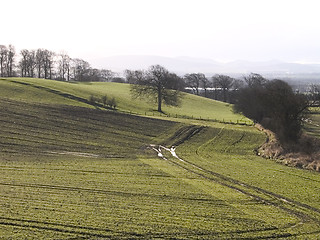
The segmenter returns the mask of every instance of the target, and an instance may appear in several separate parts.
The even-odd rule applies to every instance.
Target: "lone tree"
[[[275,80],[269,81],[259,78],[259,81],[249,85],[243,89],[239,90],[234,108],[235,112],[240,112],[249,118],[259,123],[266,128],[274,132],[278,138],[282,143],[296,142],[300,136],[304,116],[309,105],[307,100],[304,95],[294,93],[291,87],[285,82],[281,80]]]
[[[153,65],[145,72],[141,71],[136,75],[140,77],[134,79],[134,81],[130,80],[135,83],[131,85],[131,93],[133,97],[138,98],[147,98],[152,100],[157,103],[158,107],[158,112],[162,112],[162,104],[173,106],[178,106],[182,97],[182,93],[178,90],[181,88],[181,79],[175,74],[170,72],[165,68],[159,65]]]

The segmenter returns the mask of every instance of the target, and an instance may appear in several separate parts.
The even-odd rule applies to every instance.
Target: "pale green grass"
[[[7,98],[25,102],[42,103],[65,104],[69,105],[84,106],[89,106],[82,103],[74,100],[68,99],[62,96],[46,91],[38,89],[34,87],[22,84],[18,84],[10,81],[6,79],[0,79],[0,98]],[[20,79],[11,79],[9,80],[17,81],[22,83],[25,81],[20,81]],[[25,80],[28,83],[29,78]]]
[[[66,93],[86,99],[88,99],[92,95],[99,97],[101,97],[105,95],[111,98],[114,97],[117,102],[117,108],[121,111],[143,115],[152,116],[157,116],[160,114],[156,112],[156,104],[143,100],[137,99],[133,99],[130,93],[130,84],[112,83],[103,83],[99,82],[87,83],[72,83],[41,79],[19,78],[12,78],[11,80],[23,83],[27,83],[36,86],[40,86]],[[229,122],[246,121],[247,123],[251,123],[251,121],[241,115],[233,113],[231,105],[221,102],[185,93],[180,107],[172,107],[164,106],[163,111],[172,117],[180,117],[184,116],[191,118],[210,120],[225,121]],[[29,86],[24,89],[26,90],[19,99],[27,101],[38,101],[40,97],[36,97],[35,92],[39,91],[41,96],[46,94],[45,90],[33,89]],[[15,99],[17,95],[11,95],[9,93],[4,95]],[[50,101],[54,103],[56,100],[50,96],[46,101]],[[74,101],[68,102],[65,104],[74,104]],[[57,102],[61,102],[61,98],[57,98]],[[27,96],[29,92],[31,96]]]

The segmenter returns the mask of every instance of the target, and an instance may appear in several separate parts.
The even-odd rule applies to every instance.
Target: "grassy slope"
[[[64,239],[78,236],[96,238],[122,237],[127,238],[173,238],[230,239],[239,238],[254,239],[258,238],[317,239],[319,232],[319,214],[316,210],[320,208],[318,200],[320,179],[319,174],[285,167],[255,156],[252,149],[264,141],[264,137],[251,127],[230,126],[201,128],[201,132],[182,142],[191,127],[185,124],[138,117],[79,107],[89,105],[34,87],[0,80],[1,108],[0,169],[2,178],[0,192],[0,236],[6,237],[38,239]],[[91,92],[111,95],[98,84],[68,84],[42,80],[41,85],[85,97]],[[166,154],[167,161],[155,157],[152,151],[143,149],[147,144],[165,142],[169,145],[180,142],[177,153],[188,162],[182,162]],[[119,85],[109,84],[119,102],[131,101]],[[190,104],[186,112],[190,115],[198,106]],[[142,103],[140,111],[148,109],[150,105]],[[229,112],[228,108],[217,111],[223,118],[223,112]],[[39,85],[40,80],[28,80],[29,83]],[[139,109],[135,104],[126,110]],[[208,101],[209,105],[216,107],[216,102]]]
[[[20,89],[26,89],[33,92],[37,90],[35,87],[39,86],[60,91],[66,93],[81,97],[85,99],[89,99],[90,95],[101,96],[115,97],[118,104],[118,109],[123,111],[141,114],[153,115],[155,113],[156,105],[137,99],[132,99],[130,93],[130,86],[126,84],[112,83],[71,83],[40,79],[26,79],[14,78],[10,80],[16,82],[16,83],[0,80],[0,85],[7,85],[5,92],[0,90],[1,96],[12,96],[12,94],[18,94],[18,96],[21,100],[30,101],[35,101],[48,102],[52,101],[51,96],[47,97],[39,96],[33,93],[31,98]],[[164,106],[163,111],[172,116],[179,115],[185,115],[189,117],[221,120],[230,121],[245,120],[251,122],[241,115],[232,113],[232,107],[224,103],[189,94],[185,94],[181,107],[168,107]],[[22,83],[33,84],[30,86],[18,84],[18,82]],[[67,104],[75,104],[75,102],[69,100]],[[46,92],[42,90],[42,94],[46,94]],[[57,101],[61,101],[60,97]],[[9,86],[11,89],[7,90]]]

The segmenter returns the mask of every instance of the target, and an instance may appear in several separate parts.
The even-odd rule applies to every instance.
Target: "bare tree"
[[[59,75],[59,79],[69,81],[70,79],[70,64],[71,58],[64,52],[59,55],[60,58],[58,62]]]
[[[244,87],[244,83],[243,80],[239,79],[234,79],[232,87],[233,87],[233,90],[238,90]]]
[[[211,86],[211,84],[207,78],[205,77],[203,78],[201,78],[201,86],[204,90],[204,97],[207,97],[207,88]]]
[[[36,60],[36,51],[34,50],[30,50],[32,51],[29,51],[27,64],[28,68],[27,66],[28,72],[28,76],[33,78],[34,77],[35,77]]]
[[[88,81],[88,74],[91,68],[89,63],[84,60],[80,59],[75,59],[73,60],[74,64],[74,79],[77,81]]]
[[[101,69],[100,71],[100,75],[103,81],[111,82],[116,76],[117,78],[117,73],[114,72],[110,70],[105,69]]]
[[[91,81],[102,81],[101,72],[99,69],[94,68],[90,68],[88,72],[88,79],[86,80]]]
[[[21,75],[22,77],[26,77],[27,76],[28,60],[29,50],[25,49],[24,49],[20,51],[21,58],[19,62],[20,72],[21,70]]]
[[[251,73],[250,75],[244,77],[244,80],[248,86],[248,87],[252,87],[261,86],[267,83],[268,82],[267,79],[266,79],[259,74],[255,73]]]
[[[19,65],[22,77],[34,77],[34,74],[37,63],[36,62],[36,52],[33,50],[30,51],[26,49],[24,49],[20,51],[21,58],[19,62]]]
[[[234,81],[234,79],[229,76],[225,75],[216,75],[212,77],[212,82],[213,80],[214,85],[222,89],[223,95],[223,101],[226,102],[227,102],[227,94],[229,90],[232,86]]]
[[[153,100],[157,102],[158,108],[158,112],[162,112],[162,103],[173,106],[178,106],[180,102],[182,96],[179,90],[175,89],[176,87],[175,81],[177,81],[176,75],[171,74],[168,70],[163,67],[159,65],[152,65],[148,70],[142,77],[136,80],[136,84],[131,84],[131,92],[134,97],[142,98],[146,97]]]
[[[5,73],[5,69],[7,58],[8,50],[6,46],[4,45],[0,45],[0,77],[4,77],[6,75]]]
[[[44,50],[43,54],[44,60],[43,58],[43,62],[44,78],[47,79],[47,78],[52,79],[52,71],[54,63],[54,52],[48,50]]]
[[[194,92],[198,95],[199,95],[199,88],[202,81],[204,81],[204,79],[206,79],[205,75],[201,73],[192,73],[190,74],[186,74],[184,77],[186,81],[186,85],[191,88],[192,88]]]
[[[42,49],[37,49],[35,57],[35,62],[36,66],[38,75],[38,78],[41,78],[42,74],[41,75],[42,71],[44,62],[44,50]]]
[[[126,82],[131,83],[129,84],[133,84],[137,82],[143,82],[146,75],[146,72],[142,70],[130,70],[126,69],[124,72],[125,78],[126,78]]]
[[[15,53],[16,55],[15,49],[13,45],[9,45],[9,47],[7,49],[7,55],[5,64],[6,68],[6,74],[8,77],[12,77],[14,74],[13,69],[14,71],[14,63]]]

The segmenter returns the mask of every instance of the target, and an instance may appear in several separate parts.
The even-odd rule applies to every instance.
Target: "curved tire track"
[[[320,209],[316,208],[304,203],[299,202],[281,195],[246,183],[210,170],[205,169],[201,166],[193,163],[189,161],[182,159],[175,154],[175,148],[170,148],[170,149],[160,145],[157,150],[155,146],[151,147],[157,151],[160,158],[162,154],[162,158],[183,169],[202,178],[209,180],[240,192],[256,200],[265,204],[271,205],[299,218],[302,222],[309,221],[313,221],[316,225],[320,227]],[[286,234],[280,237],[285,237],[301,236],[319,233],[318,229],[317,231],[295,234]],[[173,156],[171,157],[165,158],[161,151],[161,149],[168,151]],[[260,239],[269,239],[269,237],[264,238],[257,238]],[[287,229],[291,228],[293,226],[288,226]],[[313,216],[317,214],[317,217]],[[279,236],[273,237],[278,238]],[[159,155],[160,151],[161,155]]]

